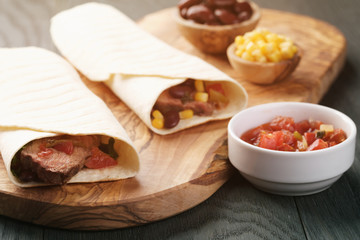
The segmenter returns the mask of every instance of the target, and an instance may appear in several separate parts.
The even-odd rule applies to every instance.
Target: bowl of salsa
[[[228,125],[228,148],[230,161],[248,181],[261,190],[275,194],[295,196],[313,194],[327,189],[349,169],[354,161],[356,134],[356,125],[349,117],[337,110],[316,104],[293,102],[277,102],[251,107],[240,112],[231,119]]]

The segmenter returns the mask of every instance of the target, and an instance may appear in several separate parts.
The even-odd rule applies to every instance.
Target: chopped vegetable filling
[[[229,103],[228,99],[221,83],[207,83],[201,80],[188,79],[183,83],[172,87],[166,90],[160,95],[155,104],[151,114],[151,120],[152,126],[158,129],[162,129],[164,128],[169,129],[177,126],[180,121],[186,119],[191,119],[194,115],[203,116],[208,116],[212,114],[215,109],[222,109]]]
[[[284,116],[277,116],[270,122],[261,125],[255,128],[249,130],[240,136],[241,139],[253,145],[272,150],[287,151],[312,151],[327,148],[338,144],[342,142],[347,138],[345,133],[342,129],[336,128],[330,124],[325,124],[320,121],[309,120],[305,120],[295,123],[293,118]]]

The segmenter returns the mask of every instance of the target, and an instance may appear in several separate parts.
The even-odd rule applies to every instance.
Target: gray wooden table
[[[315,195],[301,197],[285,197],[268,194],[257,190],[238,174],[234,176],[210,198],[196,207],[176,216],[157,222],[142,226],[116,230],[97,232],[73,231],[49,228],[19,221],[0,215],[0,239],[97,239],[258,239],[360,239],[360,142],[358,137],[355,162],[349,171],[340,178],[330,189]],[[348,40],[347,58],[345,67],[320,104],[340,110],[352,118],[358,126],[360,122],[360,29],[358,25],[360,18],[360,1],[356,0],[301,0],[254,0],[262,7],[282,10],[310,16],[326,21],[340,29]],[[0,0],[0,47],[16,47],[33,45],[55,50],[48,31],[49,25],[49,20],[55,13],[87,1],[73,0]],[[109,0],[101,2],[108,3],[116,7],[135,20],[147,14],[158,10],[176,5],[177,0]]]

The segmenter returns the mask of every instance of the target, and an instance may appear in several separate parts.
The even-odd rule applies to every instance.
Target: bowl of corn
[[[256,29],[243,35],[238,35],[232,44],[227,48],[227,54],[230,64],[237,72],[242,79],[257,84],[271,84],[285,79],[293,72],[298,65],[301,59],[301,52],[299,48],[290,38],[280,34],[273,33],[266,29]]]

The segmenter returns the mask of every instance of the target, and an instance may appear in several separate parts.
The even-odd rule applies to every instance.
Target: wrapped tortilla
[[[159,134],[168,134],[213,120],[229,118],[247,106],[247,93],[240,84],[219,70],[199,58],[180,51],[166,44],[138,27],[132,20],[116,9],[108,5],[97,3],[87,3],[59,13],[52,18],[50,31],[53,41],[62,55],[66,58],[83,74],[92,81],[104,81],[120,99],[139,116],[150,129]],[[197,105],[193,108],[189,107],[193,112],[179,121],[176,126],[162,128],[154,127],[153,121],[155,117],[153,113],[160,105],[162,115],[167,115],[167,111],[172,108],[176,108],[179,113],[186,109],[190,100],[190,105]],[[169,99],[168,91],[175,86],[190,85],[192,89],[190,93],[186,92],[177,99]],[[222,86],[215,94],[220,93],[224,96],[211,96],[208,89],[215,88]],[[198,100],[194,100],[196,92],[204,92],[207,97],[200,96]],[[195,88],[195,81],[203,86]],[[213,105],[209,112],[206,105]],[[164,102],[169,103],[169,107],[164,106]],[[170,102],[174,102],[176,106],[171,105]],[[202,101],[206,104],[198,103]]]
[[[32,47],[24,48],[0,48],[0,149],[3,160],[10,179],[15,184],[22,187],[28,187],[79,182],[91,182],[116,180],[135,176],[139,169],[139,157],[131,141],[123,128],[103,101],[95,95],[84,85],[75,69],[65,60],[56,54],[40,48]],[[107,157],[111,155],[111,159]]]

